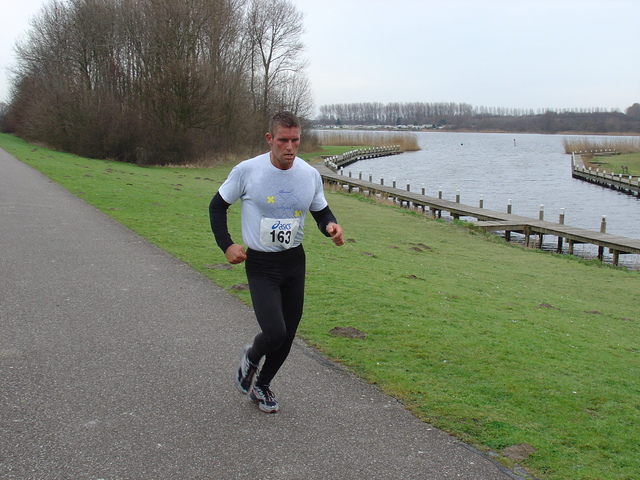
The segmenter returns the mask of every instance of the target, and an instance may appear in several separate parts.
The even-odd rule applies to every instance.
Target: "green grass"
[[[639,478],[640,460],[637,432],[640,421],[640,337],[639,312],[640,273],[571,258],[527,250],[475,232],[461,224],[448,224],[350,195],[327,191],[327,198],[350,241],[338,248],[310,227],[304,237],[308,258],[307,300],[300,334],[307,342],[404,403],[416,416],[485,451],[499,452],[509,445],[528,443],[537,450],[519,465],[540,479],[602,480]],[[224,288],[246,282],[242,265],[226,271],[209,267],[225,261],[209,230],[207,205],[232,165],[209,169],[145,168],[115,162],[91,160],[35,147],[7,135],[0,135],[0,146],[120,222],[188,264]],[[363,339],[330,336],[329,331],[335,326],[353,327],[367,334]],[[239,239],[239,204],[230,207],[231,235]],[[228,291],[249,304],[248,293]]]
[[[630,153],[624,154],[610,156],[596,157],[586,157],[586,166],[592,166],[593,169],[597,168],[607,170],[607,172],[613,172],[618,174],[623,173],[622,165],[628,167],[628,174],[636,176],[640,176],[640,153]]]

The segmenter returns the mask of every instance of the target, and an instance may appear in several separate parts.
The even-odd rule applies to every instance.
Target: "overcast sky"
[[[310,64],[308,72],[317,106],[336,103],[371,102],[445,102],[468,103],[474,106],[530,108],[586,108],[625,109],[640,100],[640,0],[291,0],[304,14],[306,56]],[[0,28],[0,102],[8,99],[7,69],[14,61],[13,48],[17,39],[29,29],[29,20],[50,0],[3,0]]]

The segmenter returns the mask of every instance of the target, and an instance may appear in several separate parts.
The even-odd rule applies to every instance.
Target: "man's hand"
[[[241,263],[246,260],[246,253],[244,249],[241,245],[237,244],[233,244],[229,246],[225,252],[225,256],[227,260],[230,264],[237,264]]]
[[[343,231],[341,226],[335,223],[331,222],[327,224],[326,229],[327,233],[330,235],[331,239],[336,246],[340,246],[344,244],[344,236]]]

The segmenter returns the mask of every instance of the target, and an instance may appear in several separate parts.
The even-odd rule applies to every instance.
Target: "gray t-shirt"
[[[268,252],[277,252],[300,245],[303,237],[304,220],[308,211],[320,211],[328,205],[324,195],[322,181],[319,172],[297,156],[291,168],[284,170],[279,169],[270,162],[270,153],[266,153],[242,162],[233,168],[228,177],[220,188],[219,193],[224,201],[232,205],[236,200],[241,199],[242,233],[243,241],[250,249]]]

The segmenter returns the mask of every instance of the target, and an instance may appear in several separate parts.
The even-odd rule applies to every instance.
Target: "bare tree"
[[[17,44],[15,48],[18,62],[13,71],[12,97],[9,119],[13,128],[28,139],[36,139],[53,145],[60,148],[65,148],[59,141],[58,134],[66,128],[63,101],[60,91],[72,92],[76,87],[68,74],[69,56],[68,47],[70,43],[68,33],[70,21],[68,11],[61,2],[54,1],[37,16],[32,23],[32,29],[27,40]]]
[[[51,0],[34,21],[26,40],[17,46],[17,58],[7,122],[18,134],[63,150],[95,157],[109,157],[129,161],[161,163],[180,163],[212,151],[244,149],[253,145],[255,126],[264,127],[267,114],[272,108],[288,108],[305,117],[312,109],[309,84],[303,73],[304,63],[300,58],[301,15],[289,2],[278,0]]]
[[[301,118],[309,118],[312,114],[314,106],[312,97],[310,84],[307,78],[300,74],[295,75],[288,75],[282,83],[282,87],[278,90],[274,96],[274,110],[285,110],[290,111]]]
[[[9,105],[3,102],[0,102],[0,132],[1,132],[5,133],[10,131],[8,121],[7,123],[7,118],[9,110]]]
[[[247,16],[247,23],[248,41],[251,54],[251,87],[255,110],[262,113],[262,120],[265,121],[270,111],[276,106],[277,100],[284,98],[283,93],[288,87],[288,83],[306,68],[306,63],[301,57],[304,48],[301,38],[303,32],[302,15],[291,2],[284,0],[251,0]]]

